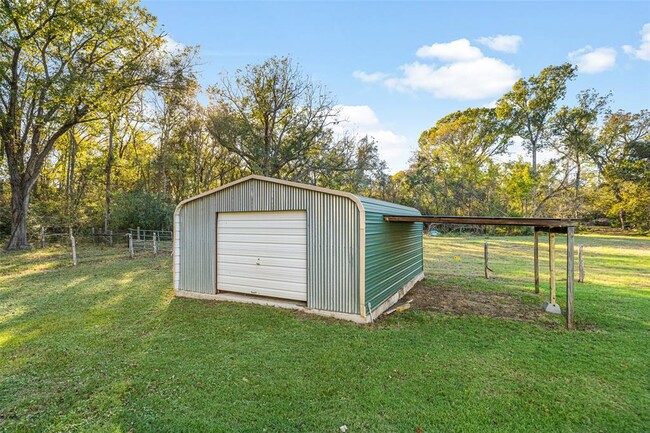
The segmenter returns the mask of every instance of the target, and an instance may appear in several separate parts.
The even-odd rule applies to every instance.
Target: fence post
[[[131,258],[135,258],[134,257],[133,238],[131,233],[128,233],[128,243],[129,253]]]
[[[40,237],[41,248],[45,248],[46,243],[45,230],[45,229],[42,225],[41,228],[41,239]]]
[[[153,234],[153,250],[154,256],[157,256],[158,252],[157,238],[157,234],[155,231]]]
[[[539,232],[537,226],[534,229],[534,287],[535,285],[534,292],[539,294],[540,288],[539,265]]]
[[[137,240],[139,241],[141,240],[140,235],[140,228],[138,225],[137,230]]]
[[[583,283],[585,274],[583,256],[583,249],[584,245],[580,245],[579,248],[579,277],[578,282]]]
[[[73,266],[75,266],[76,267],[78,263],[76,251],[76,242],[74,237],[72,228],[70,226],[69,230],[71,243],[72,251],[72,256]]]
[[[488,243],[486,240],[484,243],[484,270],[485,278],[489,280],[489,276],[488,272],[490,268],[489,269],[488,260]]]

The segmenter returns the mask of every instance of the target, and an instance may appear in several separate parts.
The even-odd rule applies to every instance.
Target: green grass
[[[65,265],[64,256],[52,250],[0,254],[0,431],[166,431],[337,432],[343,424],[352,432],[472,431],[647,431],[650,424],[650,239],[578,235],[577,242],[586,244],[587,282],[576,286],[576,317],[579,331],[511,320],[410,310],[395,314],[368,327],[273,308],[173,298],[170,257],[112,258],[102,262],[90,261],[75,268]],[[541,302],[545,296],[532,294],[531,236],[489,239],[494,280],[482,279],[482,238],[440,237],[425,239],[426,285],[464,290],[509,292],[529,302]],[[563,255],[558,258],[558,275],[562,275]]]

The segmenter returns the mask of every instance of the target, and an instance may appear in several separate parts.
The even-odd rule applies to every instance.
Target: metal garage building
[[[383,215],[419,216],[416,209],[333,190],[292,182],[252,175],[181,202],[174,213],[174,288],[177,296],[267,304],[296,309],[365,323],[380,314],[408,291],[423,275],[422,226],[421,222],[393,224],[384,221]]]

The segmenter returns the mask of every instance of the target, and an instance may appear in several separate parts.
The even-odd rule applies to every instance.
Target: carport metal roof
[[[384,215],[384,220],[388,222],[415,222],[449,224],[479,225],[522,226],[534,227],[534,259],[535,293],[539,293],[539,231],[549,232],[549,265],[550,303],[554,305],[556,301],[555,276],[555,233],[567,233],[567,303],[566,312],[567,328],[573,329],[574,325],[574,240],[575,230],[579,221],[574,219],[548,218],[489,217],[481,216],[450,216],[428,215],[412,216]]]

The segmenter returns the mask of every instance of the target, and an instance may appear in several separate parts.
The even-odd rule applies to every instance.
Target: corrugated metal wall
[[[390,223],[384,221],[383,215],[421,215],[416,209],[359,196],[365,209],[366,225],[365,306],[371,305],[373,310],[423,271],[423,223]]]
[[[309,308],[356,314],[360,313],[359,274],[359,211],[354,201],[349,198],[257,179],[251,179],[189,202],[181,207],[176,224],[177,234],[177,265],[178,290],[215,294],[215,268],[216,212],[294,210],[307,210],[307,296]]]

